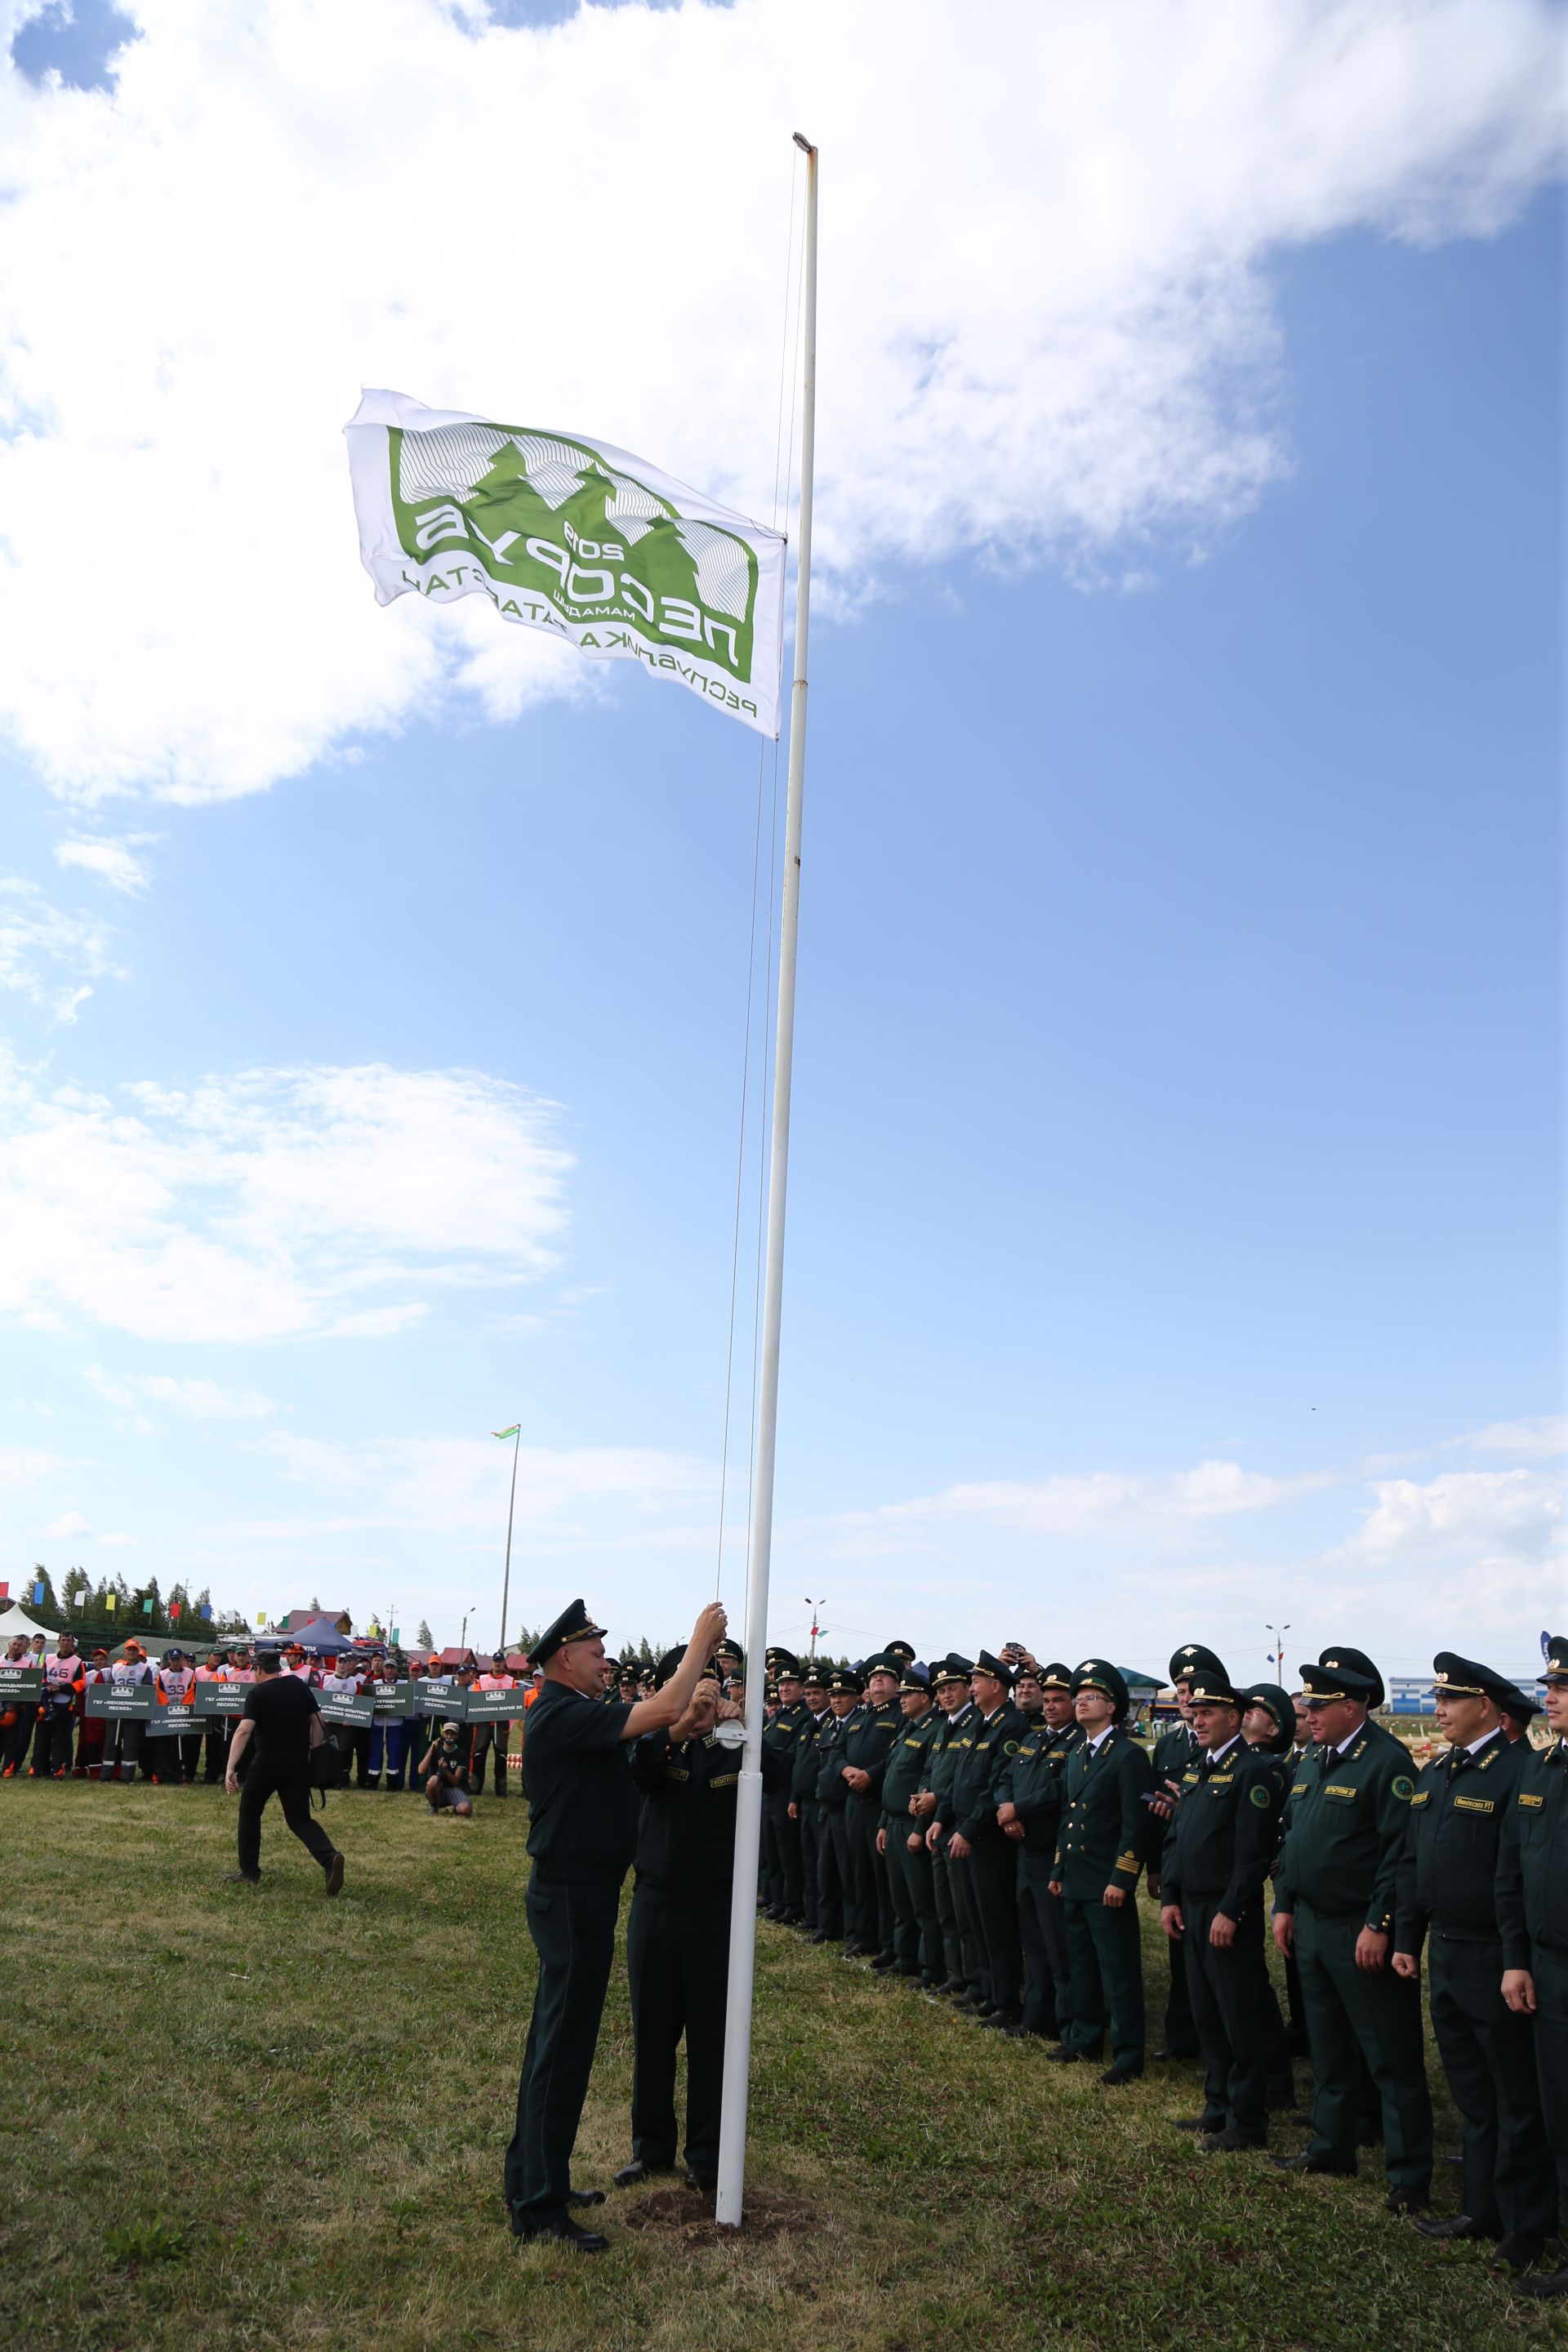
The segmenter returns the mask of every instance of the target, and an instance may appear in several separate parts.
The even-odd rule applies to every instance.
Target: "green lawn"
[[[1568,2341],[1568,2313],[1512,2296],[1470,2248],[1434,2249],[1383,2213],[1379,2168],[1351,2183],[1281,2177],[1261,2158],[1203,2159],[1168,2122],[1194,2109],[1195,2074],[1161,2068],[1120,2095],[1099,2092],[1089,2069],[1061,2070],[764,1923],[760,1934],[751,2176],[762,2231],[718,2243],[687,2192],[611,2196],[612,2252],[591,2262],[554,2250],[513,2251],[498,2193],[533,1977],[523,1916],[525,1808],[485,1799],[472,1825],[377,1792],[331,1797],[326,1819],[351,1867],[337,1903],[269,1808],[262,1888],[228,1887],[235,1808],[216,1791],[20,1783],[0,1789],[0,2042],[5,2050],[0,2331],[27,2351],[234,2352],[234,2347],[569,2347],[924,2352],[924,2347],[1166,2347],[1475,2352]],[[577,2158],[578,2181],[600,2186],[627,2156],[628,2006],[616,1971]],[[1440,2164],[1437,2196],[1452,2210],[1458,2174]],[[1438,2145],[1457,2145],[1445,2103]]]

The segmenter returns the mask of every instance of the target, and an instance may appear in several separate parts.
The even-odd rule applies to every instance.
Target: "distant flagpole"
[[[797,601],[792,689],[761,1367],[746,1622],[745,1738],[737,1805],[716,2213],[720,2226],[739,2227],[742,2217],[756,1934],[756,1905],[762,1802],[761,1747],[765,1693],[763,1660],[766,1639],[773,1519],[807,699],[807,649],[814,468],[816,333],[817,149],[797,131],[794,138],[806,156],[807,174],[803,310],[804,382],[797,563]]]
[[[510,1590],[510,1563],[512,1535],[518,1460],[521,1440],[521,1422],[510,1430],[492,1433],[493,1436],[502,1439],[510,1434],[514,1440],[514,1454],[511,1473],[505,1556],[500,1645],[501,1652],[505,1653]]]

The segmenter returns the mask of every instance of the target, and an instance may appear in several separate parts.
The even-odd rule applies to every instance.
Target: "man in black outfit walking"
[[[294,1675],[282,1675],[277,1651],[256,1654],[256,1675],[230,1747],[225,1786],[228,1794],[239,1793],[238,1867],[229,1879],[252,1883],[259,1881],[261,1817],[269,1796],[278,1795],[287,1824],[324,1870],[327,1895],[336,1896],[343,1882],[344,1862],[310,1813],[310,1752],[325,1736],[314,1690]],[[251,1759],[241,1789],[237,1768],[247,1752]]]
[[[700,1676],[726,1630],[726,1613],[717,1602],[703,1608],[681,1663],[660,1690],[633,1705],[604,1698],[604,1630],[591,1622],[579,1598],[546,1629],[531,1654],[543,1676],[524,1724],[522,1772],[531,1817],[528,1848],[532,1864],[526,1898],[528,1924],[538,1956],[538,1979],[518,2095],[516,2127],[505,2158],[504,2189],[514,2234],[521,2240],[554,2239],[586,2253],[604,2250],[609,2240],[574,2222],[567,2209],[603,2202],[603,2192],[571,2189],[570,2161],[588,2084],[613,1957],[620,1890],[637,1845],[639,1798],[630,1775],[628,1743],[646,1733],[666,1729],[687,1711]]]

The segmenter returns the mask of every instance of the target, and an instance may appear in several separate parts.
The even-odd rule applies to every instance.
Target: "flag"
[[[110,1590],[105,1593],[104,1606],[107,1612],[114,1612],[117,1608],[117,1595]]]
[[[256,1621],[258,1629],[265,1630],[267,1622],[266,1612],[258,1612]]]
[[[637,659],[652,677],[683,684],[721,710],[774,740],[778,734],[785,540],[611,445],[536,427],[500,425],[469,412],[429,408],[398,393],[368,389],[345,430],[363,561],[383,604],[408,592],[442,604],[476,593],[489,597],[502,618],[542,631],[597,659]]]
[[[394,1627],[391,1637],[394,1646],[400,1644],[400,1629]]]
[[[41,1605],[45,1597],[45,1586],[43,1581],[40,1580],[36,1581],[33,1589],[32,1599],[35,1605]]]
[[[9,1603],[9,1587],[8,1580],[0,1580],[0,1602]]]
[[[142,1603],[142,1612],[151,1617],[154,1612],[154,1600],[150,1594]]]
[[[514,1424],[510,1427],[501,1431],[493,1432],[492,1435],[498,1439],[503,1440],[516,1436],[520,1430],[520,1424]]]
[[[203,1619],[207,1622],[212,1622],[214,1614],[213,1606],[209,1603],[202,1603],[200,1612]]]
[[[168,1614],[172,1622],[177,1622],[181,1613],[181,1603],[171,1603]]]

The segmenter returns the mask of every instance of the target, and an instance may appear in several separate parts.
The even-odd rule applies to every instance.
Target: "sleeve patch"
[[[1267,1788],[1261,1785],[1255,1785],[1249,1792],[1249,1801],[1260,1810],[1267,1810],[1270,1802],[1269,1793]]]
[[[1401,1801],[1409,1801],[1414,1795],[1414,1782],[1410,1777],[1401,1773],[1395,1777],[1391,1784],[1393,1794]]]

